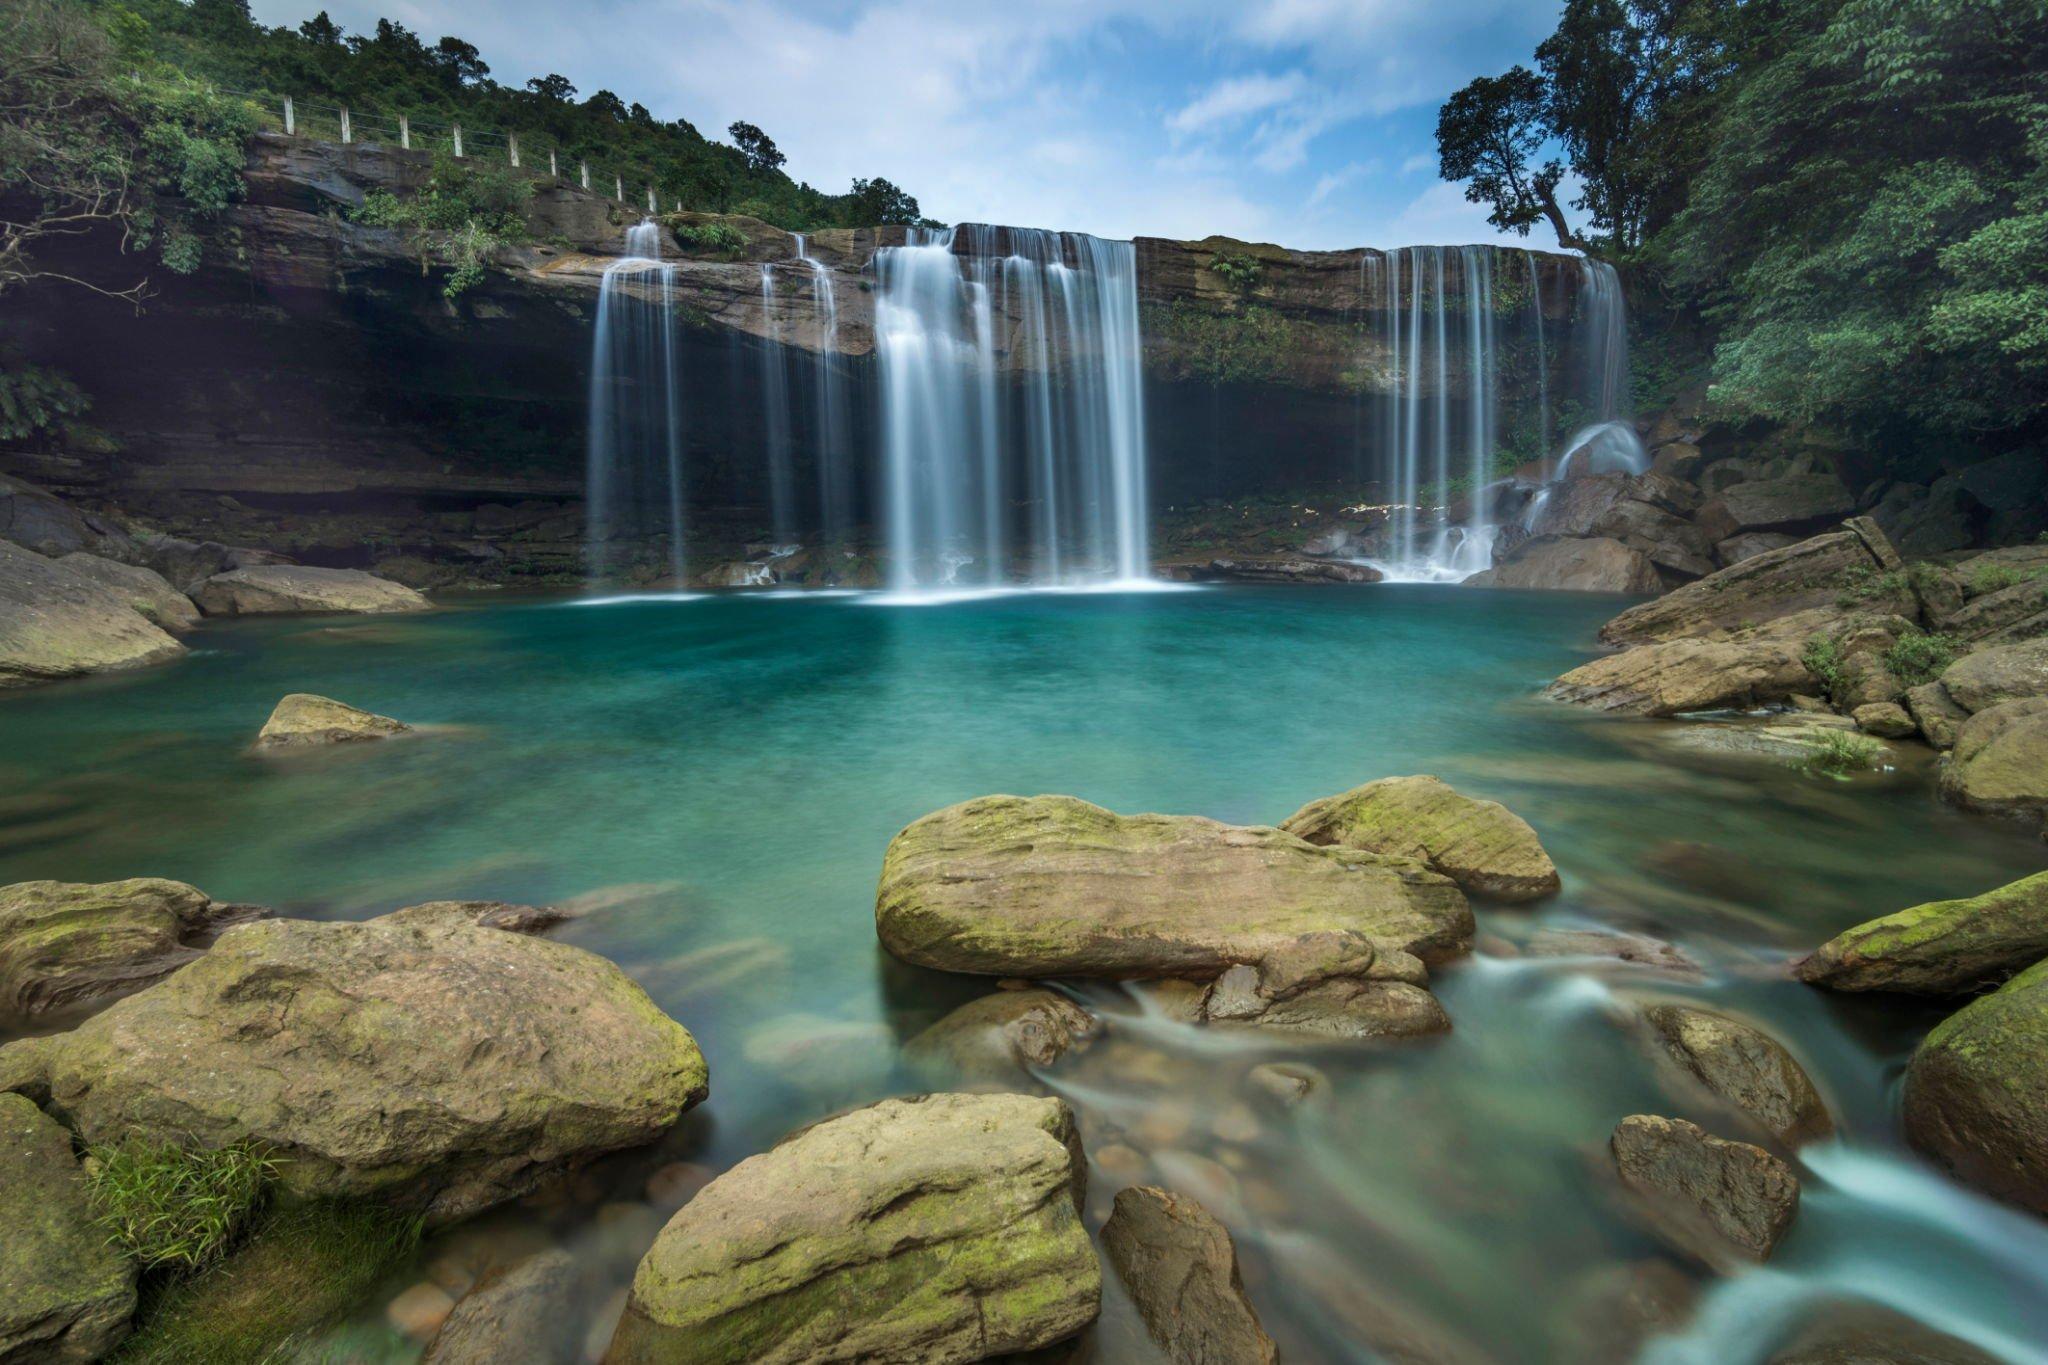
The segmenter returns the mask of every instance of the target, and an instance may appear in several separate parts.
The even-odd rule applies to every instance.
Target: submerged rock
[[[198,961],[63,1034],[0,1047],[0,1078],[48,1094],[52,1108],[88,1142],[134,1139],[210,1149],[248,1141],[283,1152],[282,1185],[300,1198],[367,1197],[424,1212],[431,1222],[446,1222],[524,1193],[545,1177],[604,1153],[651,1141],[707,1093],[706,1068],[694,1040],[613,964],[578,948],[464,922],[458,916],[402,914],[359,923],[268,920],[231,929]]]
[[[512,1360],[554,1361],[575,1359],[580,1335],[577,1302],[588,1294],[587,1275],[567,1250],[553,1249],[535,1254],[487,1275],[455,1303],[424,1352],[424,1365],[493,1365]]]
[[[24,1019],[142,989],[192,961],[227,927],[269,913],[258,907],[216,902],[194,887],[171,880],[143,878],[97,884],[36,881],[0,887],[0,1018]]]
[[[1647,1007],[1643,1017],[1665,1056],[1711,1093],[1749,1116],[1776,1140],[1789,1148],[1833,1134],[1833,1120],[1806,1071],[1783,1045],[1755,1027],[1713,1012],[1672,1004]]]
[[[1642,551],[1618,540],[1604,537],[1586,538],[1538,537],[1516,547],[1500,564],[1465,579],[1464,586],[1560,590],[1638,595],[1660,592],[1664,582],[1654,561]]]
[[[843,1360],[965,1362],[1047,1347],[1081,1331],[1099,1312],[1101,1270],[1079,1215],[1086,1172],[1071,1111],[1061,1100],[1014,1095],[941,1094],[882,1102],[804,1129],[715,1179],[670,1220],[638,1268],[625,1314],[604,1359],[612,1365]]]
[[[1912,1058],[1906,1076],[1904,1112],[1906,1135],[1911,1143],[1966,1182],[2039,1213],[2048,1213],[2048,961],[2043,961],[1954,1014],[1931,1031]]]
[[[1506,901],[1527,901],[1556,893],[1561,885],[1558,871],[1531,826],[1500,803],[1464,796],[1433,776],[1385,778],[1305,806],[1279,826],[1312,844],[1343,846],[1416,859],[1457,882],[1468,894]]]
[[[911,1040],[904,1049],[906,1060],[946,1084],[1013,1089],[1028,1080],[1029,1068],[1050,1066],[1075,1047],[1086,1043],[1097,1031],[1096,1021],[1084,1010],[1056,991],[1035,989],[1001,991],[959,1007]]]
[[[1525,948],[1526,955],[1535,958],[1599,957],[1688,977],[1701,977],[1705,972],[1694,959],[1670,943],[1644,935],[1612,930],[1559,928],[1544,928],[1532,935]]]
[[[1797,976],[1808,983],[1844,991],[1887,991],[1936,996],[1964,994],[2000,981],[2048,957],[2048,871],[1976,896],[1924,904],[1860,924],[1834,937],[1794,967]]]
[[[426,611],[432,604],[417,591],[362,571],[279,564],[238,568],[204,579],[191,591],[195,603],[208,616],[310,613],[365,614]]]
[[[164,662],[184,654],[184,646],[136,610],[126,595],[62,563],[0,540],[0,689]]]
[[[1227,1230],[1196,1201],[1158,1187],[1134,1186],[1120,1191],[1101,1234],[1104,1251],[1136,1306],[1152,1338],[1176,1365],[1270,1365],[1278,1354],[1244,1291],[1235,1246]]]
[[[1198,817],[1121,816],[1070,797],[979,797],[925,817],[899,833],[886,854],[877,902],[877,930],[884,947],[901,960],[941,970],[1017,977],[1171,978],[1216,982],[1206,1001],[1206,1017],[1357,1037],[1436,1031],[1446,1023],[1423,987],[1425,964],[1468,952],[1474,927],[1470,909],[1455,883],[1410,859],[1338,847],[1318,847],[1274,828],[1229,826]]]
[[[181,633],[195,628],[202,618],[196,604],[152,569],[79,552],[61,556],[59,563],[122,596],[132,608],[154,624],[168,632]]]
[[[2039,819],[2048,816],[2048,696],[2006,702],[1975,714],[1957,728],[1954,746],[1939,776],[1940,793],[1951,803],[1979,813]]]
[[[383,739],[413,731],[411,725],[321,696],[299,693],[287,695],[277,704],[254,743],[259,750],[271,751],[320,747],[336,744]]]
[[[1636,1114],[1622,1120],[1611,1137],[1612,1155],[1623,1184],[1637,1196],[1655,1228],[1675,1246],[1715,1267],[1767,1260],[1789,1229],[1798,1209],[1799,1183],[1790,1166],[1760,1147],[1719,1139],[1687,1121]]]
[[[1821,1312],[1803,1326],[1769,1358],[1767,1365],[1999,1365],[1998,1358],[1880,1305],[1859,1301]]]
[[[0,1094],[0,1362],[89,1362],[103,1359],[126,1334],[137,1303],[134,1269],[95,1220],[70,1134],[22,1095]]]

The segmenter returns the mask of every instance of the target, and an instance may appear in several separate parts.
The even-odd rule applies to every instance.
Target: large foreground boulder
[[[224,928],[268,913],[258,907],[218,902],[188,884],[162,879],[144,878],[97,884],[36,881],[0,887],[0,1020],[18,1021],[142,989],[197,958]]]
[[[259,565],[232,570],[207,578],[192,590],[193,601],[209,616],[235,616],[269,614],[339,613],[362,614],[417,612],[431,609],[431,602],[415,590],[359,570],[289,565]]]
[[[289,694],[280,700],[257,737],[255,748],[265,751],[323,748],[337,744],[379,740],[411,732],[411,725],[316,694]]]
[[[1472,913],[1456,884],[1413,859],[1313,844],[1273,828],[1231,826],[1199,817],[1116,814],[1072,797],[981,797],[924,817],[899,833],[886,854],[877,900],[877,931],[885,948],[903,961],[940,970],[1016,977],[1169,978],[1213,982],[1206,1017],[1357,1037],[1435,1032],[1446,1024],[1422,984],[1426,966],[1470,950]]]
[[[366,1197],[420,1210],[433,1222],[452,1220],[521,1194],[555,1171],[656,1138],[707,1092],[706,1068],[694,1040],[615,966],[584,950],[481,925],[444,904],[355,924],[270,920],[232,928],[199,960],[65,1033],[0,1047],[0,1075],[11,1087],[48,1095],[50,1109],[89,1142],[133,1139],[209,1149],[250,1141],[279,1153],[284,1188],[304,1197]]]
[[[126,595],[57,561],[0,540],[0,689],[100,672],[134,668],[171,660],[186,652],[180,643],[136,610]]]
[[[1494,567],[1463,580],[1466,586],[1580,591],[1638,595],[1654,594],[1664,587],[1655,562],[1639,550],[1616,539],[1543,537],[1524,542]]]
[[[1789,1148],[1833,1134],[1833,1121],[1809,1075],[1784,1046],[1758,1028],[1720,1014],[1676,1004],[1658,1004],[1644,1010],[1644,1021],[1664,1056],[1711,1094],[1742,1112],[1778,1142]]]
[[[2042,962],[1954,1014],[1931,1031],[1912,1058],[1905,1081],[1904,1116],[1908,1141],[1967,1182],[2036,1212],[2048,1213],[2048,961]]]
[[[1980,813],[2034,819],[2048,818],[2048,696],[2001,703],[1975,714],[1956,728],[1954,747],[1942,769],[1938,786],[1943,797],[1958,806]]]
[[[0,1094],[0,1362],[84,1363],[102,1359],[127,1332],[136,1304],[135,1271],[94,1220],[70,1133],[21,1095]]]
[[[1137,1186],[1120,1191],[1102,1231],[1103,1248],[1155,1341],[1175,1365],[1272,1365],[1278,1352],[1244,1291],[1234,1243],[1228,1231],[1197,1201],[1161,1188]]]
[[[1623,1119],[1612,1134],[1611,1149],[1618,1173],[1658,1232],[1676,1247],[1717,1268],[1767,1260],[1792,1224],[1799,1204],[1799,1183],[1788,1164],[1761,1148],[1717,1138],[1687,1121],[1637,1114]]]
[[[1949,666],[1939,680],[1951,699],[1966,711],[1974,714],[2011,701],[2048,696],[2048,637],[1976,650]]]
[[[202,616],[195,604],[160,575],[148,568],[80,552],[64,555],[58,563],[120,594],[134,609],[154,624],[169,632],[182,633],[196,628]]]
[[[965,1362],[1047,1347],[1082,1330],[1098,1313],[1102,1276],[1080,1216],[1086,1169],[1072,1115],[1063,1101],[1025,1096],[940,1094],[878,1103],[805,1129],[712,1181],[673,1217],[639,1266],[626,1312],[605,1358],[609,1365],[814,1361]]]
[[[1558,870],[1528,823],[1497,802],[1467,797],[1432,775],[1385,778],[1306,805],[1279,826],[1314,845],[1347,847],[1412,858],[1453,879],[1470,895],[1508,901],[1526,901],[1557,893],[1561,884]]]
[[[1808,983],[1844,991],[1883,991],[1940,996],[1964,994],[1999,982],[2048,957],[2048,871],[1975,896],[1919,905],[1852,927],[1827,942],[1795,966],[1797,976]]]

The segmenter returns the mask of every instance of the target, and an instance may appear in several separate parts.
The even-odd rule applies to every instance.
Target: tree
[[[873,179],[854,179],[848,196],[849,226],[896,225],[917,225],[921,220],[920,207],[916,199],[886,179],[878,177]]]
[[[577,89],[567,78],[558,74],[551,73],[543,77],[529,79],[526,83],[527,89],[544,101],[567,104],[574,99]]]
[[[786,159],[769,136],[759,127],[743,121],[736,121],[730,125],[728,131],[735,146],[744,154],[749,172],[757,175],[769,174],[779,169]]]
[[[474,86],[483,84],[489,79],[490,67],[482,60],[479,50],[472,44],[453,36],[442,36],[433,51],[433,59],[453,83],[459,86]]]
[[[339,47],[343,38],[343,31],[340,26],[334,23],[326,11],[322,10],[313,18],[302,22],[299,26],[299,32],[308,42],[317,47]]]
[[[625,122],[627,117],[627,111],[619,96],[608,90],[601,89],[583,103],[583,108],[587,111],[613,122]]]
[[[1554,158],[1538,166],[1534,160],[1551,138],[1546,121],[1549,99],[1545,82],[1528,68],[1518,65],[1500,77],[1476,79],[1448,99],[1440,112],[1437,134],[1441,174],[1446,180],[1466,182],[1466,199],[1491,206],[1488,221],[1501,229],[1525,235],[1539,219],[1549,221],[1561,248],[1585,248],[1585,242],[1569,227],[1556,195],[1565,167]]]

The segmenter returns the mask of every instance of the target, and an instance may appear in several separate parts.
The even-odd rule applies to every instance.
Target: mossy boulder
[[[1971,1003],[1933,1029],[1915,1053],[1907,1071],[1904,1104],[1905,1133],[1912,1144],[1970,1184],[2040,1213],[2048,1213],[2048,960],[2015,977],[1997,991]]]
[[[137,611],[125,595],[61,563],[0,540],[0,690],[88,674],[141,667],[177,658],[185,652],[183,645]]]
[[[255,740],[256,749],[269,752],[325,747],[337,744],[378,740],[411,732],[411,725],[315,694],[295,693],[281,698]]]
[[[2048,871],[1972,897],[1922,904],[1852,927],[1827,942],[1795,966],[1797,976],[1808,983],[1844,991],[1884,991],[1939,996],[1964,994],[2000,981],[2048,957]]]
[[[2009,702],[2030,698],[2048,697],[2048,637],[1976,650],[1955,661],[1942,673],[1940,681],[1949,696],[1963,709],[1973,714]]]
[[[175,634],[191,630],[199,624],[201,615],[196,605],[154,570],[135,564],[124,563],[87,553],[72,553],[60,557],[59,563],[123,596],[134,609],[160,628]]]
[[[1942,796],[1953,804],[1978,813],[2036,819],[2048,817],[2048,697],[2037,697],[1999,704],[1975,714],[1957,728],[1954,746],[1941,772],[1939,786]]]
[[[1134,1186],[1120,1191],[1102,1231],[1103,1248],[1158,1346],[1175,1365],[1272,1365],[1278,1352],[1245,1292],[1233,1240],[1221,1223],[1195,1200],[1158,1187]]]
[[[1334,845],[1412,858],[1453,879],[1467,894],[1505,901],[1527,901],[1556,893],[1561,885],[1558,870],[1528,823],[1497,802],[1464,796],[1434,776],[1390,777],[1306,805],[1279,826],[1316,846]]]
[[[1085,1167],[1072,1114],[1061,1100],[1023,1096],[940,1094],[885,1101],[804,1129],[712,1181],[670,1220],[638,1268],[625,1314],[605,1358],[609,1365],[820,1361],[965,1362],[1047,1347],[1080,1332],[1098,1313],[1102,1274],[1080,1217]]]
[[[246,1142],[278,1154],[283,1188],[299,1197],[377,1200],[445,1222],[524,1193],[552,1173],[657,1137],[707,1092],[706,1068],[694,1040],[614,965],[588,952],[433,910],[350,924],[271,920],[231,928],[205,955],[158,984],[111,1006],[71,1032],[0,1048],[0,1080],[47,1095],[51,1110],[89,1142],[132,1139],[208,1149]]]
[[[1652,1227],[1671,1245],[1718,1269],[1767,1260],[1791,1227],[1801,1197],[1797,1178],[1786,1162],[1757,1146],[1721,1139],[1684,1120],[1637,1114],[1621,1120],[1609,1143],[1618,1174]]]
[[[110,1243],[105,1230],[96,1225],[70,1134],[22,1095],[0,1094],[0,1362],[87,1362],[102,1359],[127,1332],[137,1302],[135,1269]]]
[[[192,590],[192,599],[207,616],[332,613],[371,614],[429,611],[431,603],[416,590],[359,570],[276,564],[261,564],[230,570],[202,580]]]
[[[0,887],[0,1019],[23,1020],[128,993],[151,984],[197,958],[223,928],[267,914],[259,907],[218,902],[188,884],[164,879],[144,878],[96,884],[35,881]]]
[[[885,949],[904,961],[935,969],[996,976],[1177,979],[1212,982],[1206,1017],[1353,1037],[1438,1032],[1448,1024],[1423,986],[1426,966],[1470,950],[1472,911],[1454,882],[1413,859],[1336,846],[1316,846],[1278,829],[1227,825],[1198,817],[1116,814],[1071,797],[994,796],[969,801],[922,818],[901,832],[887,850],[877,901],[877,930]]]
[[[1659,1051],[1679,1069],[1716,1098],[1740,1111],[1778,1142],[1788,1147],[1833,1134],[1833,1120],[1807,1072],[1784,1046],[1758,1028],[1720,1014],[1676,1004],[1658,1004],[1644,1009],[1644,1021]]]

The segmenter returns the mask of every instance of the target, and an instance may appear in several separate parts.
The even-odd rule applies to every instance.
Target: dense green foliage
[[[8,351],[0,350],[0,440],[23,440],[42,433],[66,429],[70,419],[83,414],[90,406],[90,398],[64,375],[44,367],[24,364]]]
[[[2039,437],[2048,403],[2048,80],[2048,0],[1567,0],[1557,32],[1537,49],[1537,66],[1474,82],[1445,104],[1438,130],[1442,166],[1501,226],[1522,232],[1548,219],[1566,245],[1582,244],[1556,209],[1558,187],[1576,178],[1589,247],[1620,259],[1643,300],[1660,299],[1710,332],[1714,402],[1731,415],[1838,426],[1903,448],[1933,438],[1977,440],[1994,431],[2005,445]]]
[[[525,207],[532,197],[533,183],[507,166],[437,157],[427,182],[418,191],[401,198],[384,191],[372,191],[355,213],[358,222],[405,229],[426,274],[435,263],[450,269],[443,292],[452,299],[481,280],[493,253],[503,246],[526,240]]]
[[[143,1269],[200,1267],[215,1261],[231,1244],[263,1202],[276,1169],[276,1162],[246,1147],[234,1146],[215,1151],[186,1151],[177,1147],[129,1143],[93,1147],[85,1168],[90,1198],[97,1218],[114,1242]]]
[[[1247,302],[1228,312],[1216,312],[1180,299],[1170,305],[1147,309],[1144,324],[1147,334],[1161,338],[1161,362],[1168,378],[1244,384],[1284,380],[1296,354],[1291,322],[1276,310]]]
[[[709,140],[685,119],[666,121],[604,89],[581,99],[575,85],[556,73],[500,85],[474,45],[451,35],[428,41],[395,20],[379,20],[369,34],[347,34],[323,12],[295,28],[268,28],[251,20],[245,0],[98,0],[94,7],[131,33],[134,43],[193,76],[260,96],[267,111],[291,95],[309,126],[324,106],[351,109],[358,137],[391,140],[399,115],[411,120],[416,144],[446,149],[449,127],[462,125],[470,157],[507,156],[502,134],[518,134],[527,167],[544,166],[548,150],[556,152],[563,170],[585,161],[607,181],[621,175],[631,193],[651,183],[664,207],[747,214],[792,231],[922,221],[916,200],[882,178],[856,180],[848,194],[833,195],[793,180],[781,169],[785,158],[768,134],[748,122],[733,123],[730,145]]]

